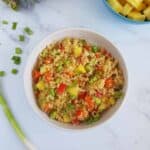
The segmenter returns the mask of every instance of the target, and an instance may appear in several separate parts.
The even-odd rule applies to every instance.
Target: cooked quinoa
[[[78,125],[81,124],[89,124],[99,120],[105,111],[112,107],[123,95],[122,91],[124,83],[123,73],[120,67],[118,62],[105,48],[93,45],[82,39],[70,38],[65,38],[55,43],[48,45],[43,49],[38,58],[32,73],[33,83],[33,88],[37,103],[40,109],[44,112],[51,118],[60,122]]]

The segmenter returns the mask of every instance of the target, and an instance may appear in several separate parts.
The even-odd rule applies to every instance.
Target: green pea
[[[113,96],[114,96],[115,99],[119,99],[123,97],[123,95],[122,91],[116,91]]]

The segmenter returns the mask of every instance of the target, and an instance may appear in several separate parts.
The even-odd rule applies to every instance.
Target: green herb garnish
[[[93,46],[92,49],[93,52],[95,53],[99,51],[99,48],[97,46]]]
[[[17,134],[20,138],[20,139],[24,140],[25,138],[25,136],[23,132],[19,126],[13,115],[8,106],[5,100],[1,95],[0,97],[0,105],[1,105],[6,116],[9,121],[16,132]]]
[[[6,76],[5,75],[5,71],[0,71],[0,77]]]
[[[19,65],[21,62],[21,57],[17,56],[13,56],[11,59],[13,60],[14,64]]]
[[[24,32],[28,34],[28,35],[32,35],[33,33],[33,32],[29,27],[25,27],[24,30]]]
[[[50,95],[53,97],[55,97],[56,93],[55,94],[55,89],[51,88],[50,91]]]
[[[8,23],[8,21],[6,20],[4,20],[3,19],[2,24],[7,25]]]
[[[22,49],[18,47],[15,48],[15,53],[18,54],[22,54]]]
[[[25,36],[23,35],[19,35],[19,41],[23,42],[24,40],[25,42]]]
[[[17,22],[13,22],[12,25],[12,30],[16,30],[18,22],[17,24]]]
[[[18,70],[16,69],[12,69],[11,72],[13,74],[17,74],[18,72]]]
[[[18,123],[11,111],[6,101],[3,96],[0,95],[0,104],[2,108],[4,113],[10,124],[18,136],[22,142],[26,145],[27,149],[36,149],[32,143],[28,140],[25,134]]]

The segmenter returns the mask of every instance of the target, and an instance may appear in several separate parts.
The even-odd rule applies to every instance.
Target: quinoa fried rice
[[[40,109],[44,112],[51,118],[60,122],[78,125],[81,124],[90,124],[94,122],[99,120],[104,112],[114,105],[123,95],[122,91],[124,83],[124,78],[123,73],[121,69],[117,60],[104,48],[93,45],[82,39],[70,38],[66,38],[59,41],[46,46],[40,54],[35,65],[32,72],[33,86],[34,93],[37,100],[37,103]]]

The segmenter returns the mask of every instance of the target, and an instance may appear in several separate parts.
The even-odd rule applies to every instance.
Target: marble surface
[[[15,116],[30,140],[36,145],[38,150],[92,150],[90,149],[99,150],[99,149],[106,150],[150,150],[150,66],[150,24],[140,25],[136,25],[119,20],[112,15],[103,4],[102,0],[44,0],[39,4],[37,4],[31,11],[22,10],[18,12],[14,12],[10,10],[0,1],[0,20],[9,20],[9,22],[15,21],[19,22],[17,31],[11,31],[11,24],[5,26],[0,24],[0,70],[7,70],[7,76],[0,79],[1,90],[5,96]],[[28,104],[25,95],[23,85],[23,73],[26,61],[34,46],[47,35],[55,31],[67,27],[82,27],[91,29],[103,35],[114,43],[120,50],[126,62],[129,74],[129,89],[127,94],[126,103],[113,119],[110,120],[101,126],[89,130],[78,132],[74,132],[53,128],[43,121],[36,115]],[[0,150],[7,150],[11,149],[16,150],[25,150],[25,148],[14,133],[3,113],[1,108],[0,110]],[[18,66],[20,72],[16,77],[10,73],[11,68],[14,67],[10,59],[14,53],[14,49],[16,46],[20,46],[24,49],[22,65]],[[29,36],[25,43],[18,42],[17,38],[18,34],[22,33],[22,28],[25,26],[30,26],[34,31],[34,35],[30,38]]]

